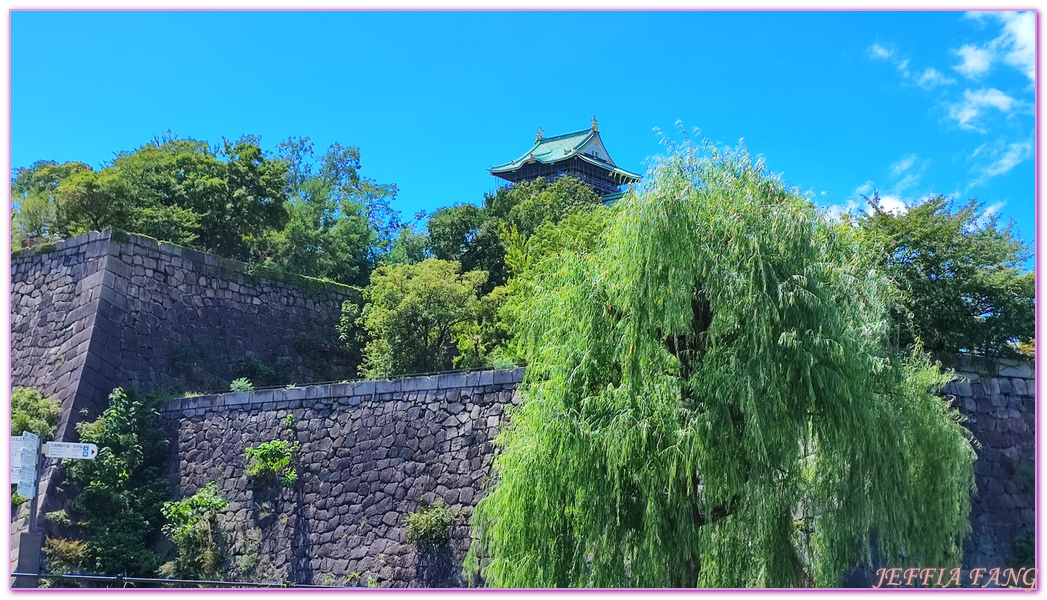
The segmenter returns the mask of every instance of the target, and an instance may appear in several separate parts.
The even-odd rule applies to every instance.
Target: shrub
[[[407,516],[408,534],[408,541],[414,544],[422,551],[436,548],[449,541],[455,518],[453,512],[440,500]]]
[[[17,388],[12,395],[12,435],[21,435],[25,430],[39,435],[44,442],[53,439],[55,432],[55,422],[61,411],[60,402],[54,398],[46,398],[37,390],[30,388]]]
[[[1035,547],[1036,541],[1034,529],[1029,529],[1016,536],[1013,541],[1009,566],[1016,568],[1031,568],[1035,566]]]
[[[44,543],[44,551],[46,568],[47,572],[56,575],[63,575],[82,571],[89,561],[90,549],[84,541],[71,539],[57,538],[47,538]],[[41,587],[79,587],[74,582],[60,578],[48,578],[41,581]]]
[[[254,387],[249,379],[241,377],[233,380],[230,386],[230,390],[233,392],[246,392],[253,391]]]
[[[274,366],[270,367],[256,357],[252,351],[247,351],[244,356],[232,363],[230,367],[235,377],[248,379],[255,385],[262,387],[284,385],[291,381],[293,364],[290,357],[284,356],[278,357]]]
[[[109,397],[110,405],[99,419],[77,425],[80,441],[97,444],[99,452],[94,460],[67,460],[63,463],[68,479],[78,490],[69,507],[78,515],[87,535],[88,560],[85,567],[96,573],[110,575],[153,576],[161,561],[151,549],[160,532],[162,504],[171,497],[169,483],[164,476],[168,442],[158,424],[155,406],[160,399],[117,387]]]
[[[269,480],[279,477],[284,487],[293,487],[297,477],[294,456],[300,446],[298,442],[291,443],[283,440],[273,440],[254,447],[248,447],[245,452],[248,464],[247,471],[248,476],[263,480]]]
[[[181,578],[190,579],[222,579],[222,573],[220,568],[225,559],[216,521],[217,514],[227,506],[227,500],[218,496],[216,483],[212,481],[192,496],[179,501],[171,501],[164,504],[161,513],[169,521],[162,531],[170,537],[178,552],[174,561],[165,566],[164,571]]]

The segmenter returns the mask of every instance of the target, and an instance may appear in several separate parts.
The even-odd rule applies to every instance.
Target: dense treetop
[[[528,366],[523,403],[500,438],[494,484],[473,513],[477,558],[491,560],[482,571],[490,584],[513,587],[580,586],[773,586],[838,585],[846,568],[869,560],[871,541],[892,564],[958,565],[967,519],[975,453],[955,411],[935,394],[945,379],[920,351],[900,351],[888,341],[891,282],[862,262],[867,247],[856,231],[827,225],[811,203],[770,176],[743,151],[684,148],[661,161],[640,193],[625,196],[591,246],[564,243],[551,260],[537,260],[525,275],[530,293],[519,301],[513,328]]]

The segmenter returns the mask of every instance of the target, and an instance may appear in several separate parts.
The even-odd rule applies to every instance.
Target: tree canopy
[[[471,328],[475,328],[480,305],[477,290],[487,277],[483,271],[460,272],[459,263],[430,258],[420,263],[380,267],[372,273],[371,284],[365,292],[367,303],[359,320],[371,338],[365,347],[363,371],[369,376],[375,377],[446,370],[452,367],[459,338]]]
[[[623,197],[592,250],[568,246],[525,272],[531,294],[518,305],[515,332],[528,365],[521,406],[501,434],[493,484],[474,512],[474,557],[489,585],[514,587],[625,586],[769,586],[838,585],[848,567],[870,561],[872,543],[890,564],[958,565],[967,522],[975,452],[957,413],[935,394],[947,378],[919,352],[900,353],[887,341],[891,283],[862,261],[867,248],[856,231],[827,225],[808,201],[773,177],[744,151],[685,145],[657,163],[641,192]]]
[[[1030,251],[1017,236],[1013,223],[1001,226],[997,215],[984,216],[983,208],[975,199],[959,207],[942,195],[910,206],[904,212],[894,213],[884,210],[875,194],[869,202],[872,211],[856,220],[858,225],[873,243],[875,263],[889,274],[903,293],[895,313],[895,326],[899,343],[910,346],[918,337],[925,348],[946,360],[963,351],[993,356],[1017,354],[1014,345],[1033,340],[1035,326],[1034,303],[1034,273],[1022,273],[1022,264],[1030,255]]]

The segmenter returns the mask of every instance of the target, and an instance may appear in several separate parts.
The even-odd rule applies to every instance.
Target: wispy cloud
[[[868,53],[871,59],[880,60],[887,60],[893,64],[903,77],[909,77],[910,73],[908,69],[909,59],[900,57],[895,49],[874,42],[868,49]]]
[[[892,175],[898,176],[908,170],[916,161],[918,157],[914,154],[909,154],[890,166]]]
[[[955,83],[955,79],[950,78],[944,75],[931,66],[922,73],[917,80],[918,85],[919,85],[925,89],[930,89],[942,85],[947,85]]]
[[[999,215],[1002,209],[1006,204],[1006,202],[998,202],[985,207],[976,220],[976,227],[981,229],[987,226],[994,216]]]
[[[893,51],[886,48],[875,42],[869,49],[870,55],[874,58],[882,59],[886,59],[890,58],[893,53]]]
[[[992,12],[967,12],[966,17],[982,22],[993,18],[1001,27],[1000,35],[984,45],[967,44],[952,52],[961,58],[961,63],[952,67],[967,78],[977,78],[988,72],[994,63],[1001,61],[1026,75],[1033,82],[1035,78],[1035,16],[1033,12],[1007,11],[996,11]]]
[[[992,144],[987,143],[980,146],[970,154],[969,159],[975,163],[973,169],[977,176],[971,183],[969,188],[985,183],[988,179],[1008,173],[1018,165],[1032,157],[1034,148],[1033,140],[1029,139],[1025,141],[1008,143],[1003,140],[999,140]]]
[[[980,130],[976,123],[979,116],[983,114],[984,109],[991,107],[1008,114],[1018,103],[1015,99],[995,88],[985,88],[974,91],[969,89],[965,90],[963,99],[949,106],[949,117],[955,120],[961,128],[971,130]]]

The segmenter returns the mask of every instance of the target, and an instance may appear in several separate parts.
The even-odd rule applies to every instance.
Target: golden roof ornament
[[[592,120],[592,129],[593,131],[598,133],[597,118],[596,120],[595,114]]]
[[[539,128],[535,142],[536,143],[541,142],[542,140],[542,128]]]

